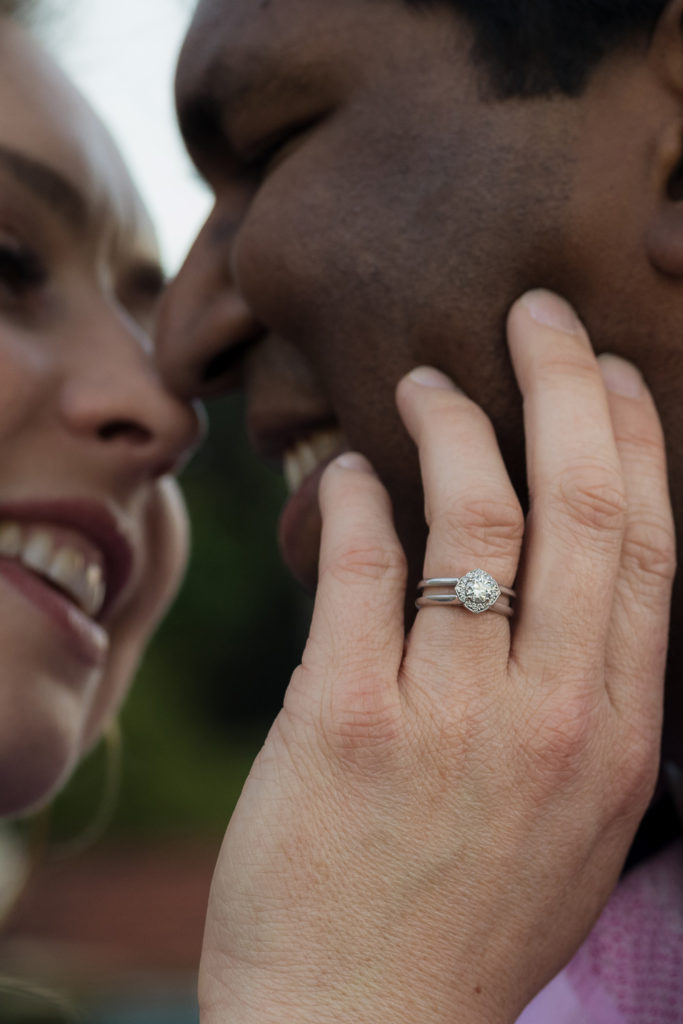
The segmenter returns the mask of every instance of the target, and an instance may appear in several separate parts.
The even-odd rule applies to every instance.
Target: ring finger
[[[473,569],[483,569],[505,587],[511,587],[516,575],[524,531],[523,513],[507,473],[489,417],[438,371],[425,367],[415,371],[402,381],[396,394],[400,413],[418,448],[425,499],[425,512],[429,533],[424,568],[425,578],[460,577]],[[457,648],[460,654],[471,653],[480,658],[483,650],[490,657],[493,643],[506,663],[509,649],[509,621],[504,615],[488,613],[476,615],[457,606],[427,607],[419,614],[411,639],[411,644],[426,642],[430,651]]]

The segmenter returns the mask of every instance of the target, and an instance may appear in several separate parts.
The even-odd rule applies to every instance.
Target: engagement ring
[[[517,596],[514,590],[500,585],[491,575],[481,569],[476,569],[459,578],[432,578],[419,581],[418,590],[423,591],[427,589],[438,588],[445,593],[421,594],[416,603],[416,607],[423,608],[432,605],[449,605],[460,606],[477,615],[490,610],[511,618],[513,610],[508,600],[502,598],[513,599]]]

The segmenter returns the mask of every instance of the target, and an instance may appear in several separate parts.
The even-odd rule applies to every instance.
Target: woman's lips
[[[134,549],[125,532],[123,523],[105,503],[77,499],[2,503],[0,507],[0,573],[5,584],[42,615],[44,628],[58,636],[66,653],[91,668],[102,666],[108,653],[109,636],[102,624],[130,581],[134,566]],[[40,619],[35,624],[39,641]]]
[[[0,574],[9,585],[27,600],[55,626],[68,650],[78,661],[93,667],[101,667],[106,659],[109,643],[108,633],[69,598],[52,587],[47,581],[16,559],[0,557]]]
[[[339,429],[330,428],[313,432],[289,448],[283,459],[285,477],[291,494],[282,512],[279,524],[279,542],[283,557],[292,574],[311,592],[316,588],[321,530],[322,525],[318,500],[318,489],[321,477],[327,465],[337,456],[348,449],[348,442]]]
[[[21,549],[33,530],[49,535],[52,545],[48,552],[45,535],[37,544],[27,567],[36,569],[70,594],[84,610],[101,621],[105,621],[123,597],[134,575],[135,565],[135,548],[129,536],[129,524],[105,503],[86,499],[8,502],[0,505],[0,522],[10,525],[9,535],[4,537],[5,547],[0,549],[0,555],[15,555],[15,548]],[[46,563],[60,548],[67,548],[67,557]],[[85,561],[85,579],[80,579],[83,558]],[[105,587],[102,595],[101,584]]]
[[[50,524],[31,524],[4,521],[0,523],[0,557],[15,559],[62,591],[90,617],[96,619],[101,612],[105,601],[107,580],[103,552],[87,538],[73,530]]]

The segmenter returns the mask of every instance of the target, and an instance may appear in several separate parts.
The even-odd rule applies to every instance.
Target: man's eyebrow
[[[251,83],[220,59],[215,59],[203,72],[200,79],[192,83],[192,88],[178,103],[178,121],[185,144],[190,152],[211,152],[227,142],[225,126],[232,113],[254,91],[253,76]]]
[[[88,219],[88,209],[84,197],[72,183],[58,171],[43,162],[0,144],[0,166],[10,173],[19,183],[31,192],[53,212],[57,213],[66,223],[69,228],[76,231],[82,230]]]

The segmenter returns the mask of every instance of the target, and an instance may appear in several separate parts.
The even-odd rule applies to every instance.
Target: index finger
[[[404,644],[404,626],[403,611],[407,570],[405,556],[394,528],[389,496],[367,460],[357,453],[346,453],[333,462],[324,473],[320,487],[322,526],[318,584],[310,633],[304,657],[304,667],[312,667],[317,685],[335,685],[335,702],[361,701],[368,710],[398,696],[398,679]]]

